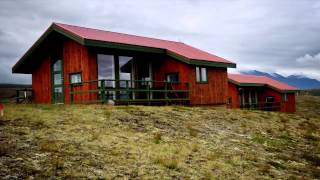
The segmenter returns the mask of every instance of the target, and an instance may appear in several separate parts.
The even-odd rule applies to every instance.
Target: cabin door
[[[52,74],[52,103],[58,104],[60,103],[64,103],[64,96],[63,91],[64,93],[63,80],[63,74],[62,61],[60,58],[53,63],[51,68]]]

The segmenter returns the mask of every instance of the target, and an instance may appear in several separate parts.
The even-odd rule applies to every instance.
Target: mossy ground
[[[6,105],[5,115],[0,121],[0,177],[9,178],[30,178],[43,179],[47,178],[60,179],[102,178],[109,179],[267,179],[271,178],[282,179],[315,179],[320,178],[320,98],[309,96],[297,97],[297,113],[289,114],[274,112],[232,110],[219,107],[189,107],[175,106],[155,107],[133,106],[75,105]]]

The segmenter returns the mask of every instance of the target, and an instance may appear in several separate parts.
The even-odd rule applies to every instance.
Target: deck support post
[[[105,80],[101,80],[101,91],[100,89],[101,95],[101,99],[102,103],[105,103]]]
[[[74,104],[74,99],[73,86],[74,85],[70,84],[70,92],[69,90],[70,94],[70,100],[71,104]]]
[[[126,82],[126,93],[128,97],[127,98],[131,100],[131,96],[130,98],[131,92],[129,90],[129,80],[124,81]],[[128,100],[127,105],[129,105],[130,100],[129,102]]]
[[[188,81],[186,84],[187,88],[188,92],[187,90],[187,95],[186,96],[189,101],[190,97],[190,83]]]
[[[119,55],[114,55],[114,60],[115,64],[114,62],[115,76],[115,87],[117,90],[120,89],[120,74],[119,69],[120,71],[119,62]],[[120,91],[115,91],[116,97],[115,96],[116,101],[118,99],[120,99]]]
[[[165,81],[165,102],[167,106],[168,104],[168,82]]]

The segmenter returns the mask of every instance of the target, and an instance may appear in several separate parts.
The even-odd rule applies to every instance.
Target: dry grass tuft
[[[154,132],[153,139],[155,144],[159,144],[162,139],[162,134],[160,132],[156,132],[155,134]]]
[[[195,126],[190,123],[189,122],[186,126],[187,130],[188,128],[189,135],[193,137],[197,137],[199,132],[198,130],[193,127]]]
[[[1,142],[0,140],[0,157],[2,156],[6,156],[14,152],[15,152],[16,148],[16,147],[13,143],[5,142]]]
[[[178,169],[179,162],[177,158],[175,157],[160,156],[156,158],[155,161],[156,164],[159,164],[169,169],[173,170]]]
[[[39,146],[41,151],[46,152],[58,152],[60,151],[63,144],[62,145],[62,141],[49,139],[50,140],[44,140],[40,142]]]

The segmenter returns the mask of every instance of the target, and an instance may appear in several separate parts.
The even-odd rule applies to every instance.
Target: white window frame
[[[283,93],[282,96],[282,100],[283,102],[287,102],[288,100],[288,94],[287,93]]]
[[[70,73],[69,76],[70,80],[70,84],[75,84],[79,85],[82,84],[82,73],[80,72],[76,72],[78,73]],[[76,76],[76,79],[72,78],[75,76]],[[75,80],[77,81],[74,81]]]
[[[208,71],[206,67],[204,67],[196,66],[196,82],[199,83],[208,83]]]

